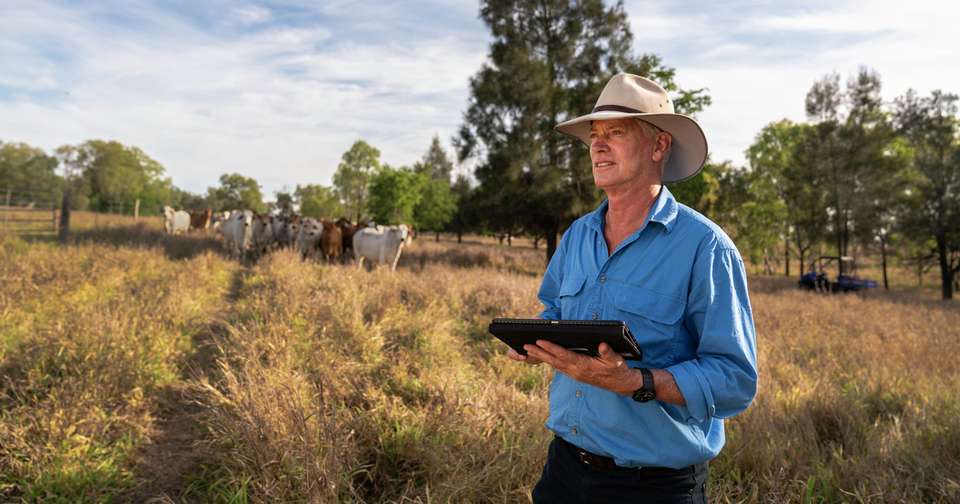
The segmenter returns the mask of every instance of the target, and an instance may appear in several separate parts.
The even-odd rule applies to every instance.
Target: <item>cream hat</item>
[[[619,73],[606,84],[591,113],[558,124],[555,129],[560,132],[580,139],[589,146],[590,122],[596,120],[605,120],[625,118],[637,118],[654,125],[673,136],[670,156],[662,174],[662,182],[667,183],[681,181],[692,177],[700,171],[707,158],[707,142],[702,129],[694,119],[674,112],[674,107],[665,90],[653,81],[633,74]]]

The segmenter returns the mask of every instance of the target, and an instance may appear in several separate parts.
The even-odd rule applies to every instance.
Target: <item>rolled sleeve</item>
[[[681,362],[667,368],[674,378],[686,402],[688,421],[702,422],[712,417],[727,418],[745,410],[755,397],[757,386],[756,337],[743,263],[737,250],[728,248],[714,248],[701,256],[694,266],[685,322],[699,338],[695,358]]]

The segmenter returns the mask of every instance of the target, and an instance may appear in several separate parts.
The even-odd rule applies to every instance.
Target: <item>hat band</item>
[[[592,112],[593,113],[605,111],[612,111],[628,113],[645,113],[643,111],[624,106],[618,105],[599,105],[594,108]]]

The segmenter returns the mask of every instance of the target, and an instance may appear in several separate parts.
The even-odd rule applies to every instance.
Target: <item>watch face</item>
[[[653,392],[640,389],[634,392],[632,396],[635,401],[640,402],[647,402],[652,400],[655,398],[655,394]]]

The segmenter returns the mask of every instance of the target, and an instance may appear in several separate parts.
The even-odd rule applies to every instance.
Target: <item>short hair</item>
[[[648,140],[655,140],[656,136],[661,133],[666,133],[672,137],[670,133],[649,122],[643,120],[639,118],[636,118],[641,130]],[[669,160],[672,150],[672,141],[667,150],[662,161],[662,167],[666,166],[666,165]]]

